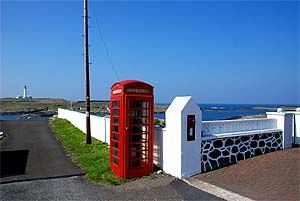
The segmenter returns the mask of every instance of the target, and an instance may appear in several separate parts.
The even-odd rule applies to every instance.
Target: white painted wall
[[[163,169],[163,142],[164,138],[163,138],[166,131],[165,128],[157,127],[155,127],[154,130],[154,137],[153,154],[153,164]]]
[[[296,111],[288,111],[284,113],[289,113],[293,115],[293,119],[294,117],[295,119],[293,122],[293,129],[292,127],[293,130],[292,140],[293,144],[295,139],[295,142],[295,143],[299,145],[300,145],[300,112]],[[294,128],[294,122],[295,124],[295,131]],[[295,135],[295,138],[294,137]]]
[[[100,117],[92,115],[90,116],[91,122],[91,136],[97,139],[107,143],[110,144],[110,119],[106,117]],[[71,122],[75,127],[79,128],[82,132],[86,133],[86,115],[83,113],[81,113],[69,110],[59,108],[58,111],[58,118],[66,119],[67,120]]]
[[[267,118],[274,119],[278,120],[277,121],[277,128],[282,130],[283,132],[283,149],[287,149],[292,147],[292,143],[293,127],[293,117],[291,113],[279,112],[267,112]]]
[[[96,117],[98,116],[91,115],[91,136],[103,142],[110,144],[110,118],[100,117]],[[79,128],[82,132],[86,133],[86,115],[83,113],[73,111],[64,109],[58,109],[58,118],[66,119],[67,120],[71,122],[75,127]],[[154,153],[154,158],[153,163],[159,167],[162,168],[163,160],[162,162],[163,156],[163,137],[165,132],[165,128],[155,127],[154,130],[154,145],[153,149]]]
[[[169,109],[172,105],[176,104],[177,103],[172,103],[175,101],[173,101],[165,113],[166,126],[166,130],[163,141],[163,169],[165,172],[177,177],[181,178],[181,134],[182,126],[181,115],[181,111],[173,111]]]
[[[233,120],[228,120],[208,121],[203,121],[202,124],[202,135],[205,136],[213,134],[215,135],[217,134],[230,133],[248,131],[262,130],[271,129],[276,129],[277,127],[277,120],[275,119],[261,118],[263,119],[253,119]]]
[[[201,129],[202,113],[200,109],[196,103],[192,100],[191,96],[185,96],[183,97],[176,97],[173,101],[169,107],[166,112],[166,131],[163,136],[163,170],[168,173],[176,177],[181,178],[186,178],[193,175],[200,173],[200,157],[199,153],[201,146]],[[194,141],[187,141],[187,115],[195,115],[196,124],[195,128],[195,132],[196,136]]]
[[[300,145],[300,112],[294,112],[295,116],[296,130],[297,131],[293,134],[296,136],[296,144]]]

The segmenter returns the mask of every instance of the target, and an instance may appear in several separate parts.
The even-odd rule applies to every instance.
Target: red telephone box
[[[116,175],[122,178],[131,178],[148,175],[153,171],[153,150],[154,128],[154,119],[153,121],[154,112],[153,87],[146,83],[136,80],[125,80],[120,82],[113,84],[111,88],[110,115],[110,167]]]

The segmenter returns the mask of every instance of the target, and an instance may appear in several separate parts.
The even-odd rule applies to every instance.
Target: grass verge
[[[71,157],[74,163],[78,164],[83,170],[86,174],[87,180],[92,181],[98,182],[111,185],[119,185],[126,182],[131,180],[125,179],[120,179],[111,171],[109,161],[109,145],[93,138],[92,140],[92,144],[88,145],[85,142],[85,134],[66,120],[62,119],[55,119],[50,122],[53,131],[56,137],[62,144],[68,153]]]

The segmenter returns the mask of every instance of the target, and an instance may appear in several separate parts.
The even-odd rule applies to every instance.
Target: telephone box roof
[[[123,87],[126,88],[128,86],[134,85],[143,86],[147,88],[153,88],[153,86],[151,86],[151,85],[141,81],[137,80],[122,80],[124,81],[117,82],[112,85],[111,89],[115,88],[119,88]]]

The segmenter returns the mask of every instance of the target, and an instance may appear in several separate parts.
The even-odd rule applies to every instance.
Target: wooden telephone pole
[[[85,72],[86,90],[86,100],[85,104],[86,116],[86,144],[90,144],[92,143],[90,127],[90,94],[89,67],[89,53],[88,34],[88,5],[87,0],[84,0],[84,54]]]

